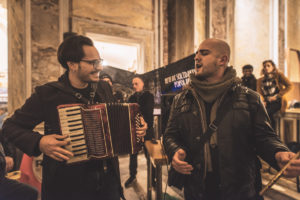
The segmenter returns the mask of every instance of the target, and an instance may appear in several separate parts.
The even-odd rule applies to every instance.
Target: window
[[[144,64],[143,66],[144,60],[142,50],[142,45],[134,40],[117,37],[98,34],[88,33],[87,36],[91,38],[94,42],[95,46],[99,52],[102,59],[104,59],[104,67],[109,66],[129,71],[139,73],[144,73]]]
[[[0,94],[0,104],[7,103],[7,79],[8,59],[8,55],[7,26],[7,9],[6,0],[0,0],[0,39],[1,43],[0,48]]]

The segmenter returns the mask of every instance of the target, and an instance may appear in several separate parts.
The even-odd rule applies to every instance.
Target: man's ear
[[[73,72],[77,71],[78,67],[78,63],[73,62],[71,61],[67,61],[67,63],[69,70]]]
[[[224,56],[221,56],[219,61],[221,62],[219,64],[222,66],[227,66],[227,64],[229,61],[229,60],[227,55],[222,55]]]

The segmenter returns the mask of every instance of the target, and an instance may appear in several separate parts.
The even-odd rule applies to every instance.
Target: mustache
[[[100,70],[95,70],[91,72],[89,73],[91,74],[100,73],[102,71]]]

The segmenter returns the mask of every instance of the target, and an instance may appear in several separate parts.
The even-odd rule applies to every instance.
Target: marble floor
[[[145,200],[147,196],[147,168],[146,159],[144,155],[144,153],[140,153],[138,157],[138,167],[137,182],[131,185],[133,186],[125,189],[124,185],[125,181],[129,178],[129,156],[125,156],[119,157],[120,165],[121,180],[123,187],[125,196],[127,200]],[[167,193],[169,195],[166,195],[165,200],[169,199],[172,200],[184,200],[182,192],[170,187],[166,187],[167,179],[167,167],[163,165],[162,170],[162,179],[163,181],[162,185],[162,189],[163,193]],[[152,193],[152,199],[155,199],[155,191],[153,188]]]
[[[146,160],[144,154],[140,153],[138,157],[138,168],[137,181],[131,187],[127,188],[124,187],[125,182],[129,176],[129,156],[123,156],[119,158],[120,162],[121,179],[124,190],[124,193],[127,200],[145,200],[147,196],[147,169]],[[290,187],[287,187],[288,183],[284,180],[279,183],[274,185],[264,196],[265,200],[300,200],[300,194],[296,190],[296,185],[292,183]],[[167,194],[163,200],[183,200],[183,193],[175,188],[167,186],[167,167],[163,165],[162,172],[162,181],[163,179],[162,187],[162,191]],[[272,177],[272,174],[263,173],[263,184],[267,184],[268,180]],[[155,199],[155,190],[152,190],[152,199]]]

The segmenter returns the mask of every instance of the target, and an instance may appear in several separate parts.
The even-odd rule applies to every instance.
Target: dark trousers
[[[275,120],[273,115],[281,109],[281,99],[278,100],[270,102],[267,102],[266,107],[267,112],[270,118],[272,127],[275,131],[276,127],[276,120]]]
[[[201,183],[201,178],[200,176],[194,175],[193,180],[192,178],[184,188],[184,194],[185,200],[220,200],[221,198],[221,193],[219,187],[218,188],[219,183],[218,176],[217,178],[216,173],[208,172],[207,171],[206,178],[204,182],[205,183]]]
[[[34,188],[26,184],[21,183],[17,181],[8,179],[4,178],[6,179],[1,180],[0,185],[0,199],[3,200],[37,200],[38,196],[38,191]]]
[[[138,154],[134,154],[130,155],[130,161],[129,165],[130,175],[131,177],[135,177],[137,173],[137,160]]]
[[[137,158],[138,158],[138,154],[133,154],[131,155],[130,156],[130,161],[129,165],[130,175],[132,177],[136,177],[137,171],[137,167],[138,163]],[[151,165],[152,169],[152,183],[155,183],[155,169],[153,165]],[[147,167],[150,161],[151,162],[147,155],[148,155],[148,153],[144,145],[144,152],[147,162]]]
[[[65,191],[64,192],[63,187],[61,191],[48,191],[47,194],[42,194],[42,200],[95,200],[120,200],[121,196],[120,195],[120,185],[118,180],[115,176],[112,171],[109,171],[103,175],[101,179],[103,179],[100,181],[104,183],[100,187],[94,190],[88,190],[90,191],[82,190],[76,190],[68,191],[70,190]],[[82,183],[78,182],[79,186]]]

